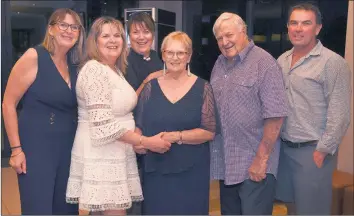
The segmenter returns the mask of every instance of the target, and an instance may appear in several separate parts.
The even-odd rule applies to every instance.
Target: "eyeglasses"
[[[63,22],[57,22],[53,24],[58,24],[59,29],[65,31],[70,27],[73,32],[76,32],[80,30],[81,28],[81,26],[77,24],[70,24]]]
[[[179,51],[181,52],[176,52],[165,50],[164,51],[164,52],[167,58],[173,58],[175,54],[179,60],[180,59],[181,59],[185,57],[188,53],[189,52],[183,52]]]

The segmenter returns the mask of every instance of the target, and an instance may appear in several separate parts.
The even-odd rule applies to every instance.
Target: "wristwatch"
[[[179,141],[178,139],[177,144],[181,145],[182,143],[183,145],[182,136],[182,131],[179,131],[179,136],[180,134]]]

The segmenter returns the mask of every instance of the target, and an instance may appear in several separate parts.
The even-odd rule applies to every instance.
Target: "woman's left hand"
[[[179,133],[177,132],[165,132],[162,137],[162,139],[163,139],[171,143],[176,143],[179,139]]]
[[[133,145],[133,148],[136,153],[141,154],[146,154],[147,152],[147,150],[143,147],[145,146],[139,145]]]

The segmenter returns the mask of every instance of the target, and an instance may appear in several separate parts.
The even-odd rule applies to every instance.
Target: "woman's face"
[[[49,26],[49,34],[53,37],[54,43],[57,46],[65,48],[70,49],[74,46],[78,39],[80,35],[81,27],[75,20],[73,16],[69,14],[66,14],[65,18],[61,21],[57,21],[54,25]]]
[[[131,46],[132,49],[136,52],[145,56],[149,56],[154,37],[153,38],[153,33],[146,27],[145,23],[133,23],[130,30],[129,35]]]
[[[122,51],[123,45],[123,39],[121,33],[116,26],[109,23],[102,25],[102,27],[101,34],[98,36],[97,41],[98,52],[102,58],[102,61],[107,64],[115,64],[115,63],[119,57]]]
[[[183,43],[179,41],[175,40],[172,40],[167,43],[165,48],[163,52],[162,58],[166,65],[166,67],[169,73],[171,72],[175,72],[177,73],[185,71],[187,65],[190,61],[191,55],[188,51]]]

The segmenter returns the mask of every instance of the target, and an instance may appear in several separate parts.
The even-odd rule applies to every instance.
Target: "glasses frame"
[[[175,55],[178,59],[182,59],[186,57],[189,53],[190,52],[175,52],[167,50],[163,50],[163,51],[168,59],[172,59]],[[173,54],[170,58],[167,53],[169,53],[169,52]],[[182,58],[181,56],[180,58],[179,54],[183,54]]]
[[[69,24],[65,22],[59,21],[55,22],[54,21],[53,25],[57,25],[59,29],[63,31],[67,31],[70,26],[71,31],[74,32],[79,32],[81,30],[82,26],[78,24]],[[59,25],[62,24],[64,24],[68,26],[64,29],[60,27],[63,27],[64,26]],[[74,30],[73,27],[74,26],[78,26],[79,28],[78,30]]]

